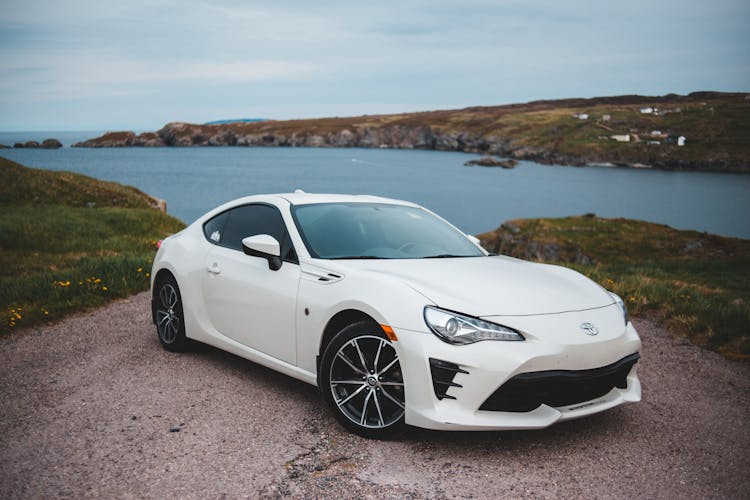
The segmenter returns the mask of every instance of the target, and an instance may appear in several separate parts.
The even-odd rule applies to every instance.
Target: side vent
[[[317,281],[323,282],[327,282],[340,280],[343,276],[332,273],[328,273],[328,274],[324,276],[320,276]]]
[[[307,264],[302,264],[301,269],[302,273],[301,277],[306,280],[326,285],[338,282],[344,279],[344,275],[327,269]]]
[[[469,372],[460,368],[459,365],[438,359],[429,358],[430,368],[432,378],[433,388],[436,396],[439,400],[446,399],[456,399],[455,397],[447,394],[448,389],[452,387],[461,388],[463,386],[453,381],[454,377],[458,373],[468,374]]]

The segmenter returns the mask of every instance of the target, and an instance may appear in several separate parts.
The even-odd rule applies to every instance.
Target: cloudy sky
[[[172,120],[202,122],[214,119],[248,117],[285,118],[368,114],[496,104],[551,98],[639,93],[644,94],[686,93],[696,90],[750,91],[750,0],[665,0],[606,2],[600,0],[498,1],[395,1],[363,2],[151,0],[104,1],[3,0],[0,15],[0,130],[74,130],[155,129]]]

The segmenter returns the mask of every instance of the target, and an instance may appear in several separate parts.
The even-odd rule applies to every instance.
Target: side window
[[[259,234],[269,234],[279,241],[281,249],[281,256],[283,260],[296,263],[297,257],[280,213],[277,208],[266,205],[244,205],[228,211],[228,218],[223,228],[223,234],[220,234],[220,245],[242,252],[242,239]]]
[[[223,212],[206,222],[203,227],[205,237],[211,242],[215,244],[219,244],[226,221],[228,218],[229,212]]]

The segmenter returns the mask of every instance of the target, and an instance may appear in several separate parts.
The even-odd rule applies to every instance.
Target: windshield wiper
[[[470,257],[465,255],[445,254],[437,254],[439,255],[434,255],[423,257],[423,258],[427,259],[448,258],[455,258]]]
[[[366,255],[358,255],[356,256],[349,256],[331,257],[330,260],[338,260],[369,259],[385,259],[385,257]]]

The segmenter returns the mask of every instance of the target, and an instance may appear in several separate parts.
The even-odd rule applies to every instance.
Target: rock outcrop
[[[58,149],[63,147],[62,143],[58,140],[53,138],[48,138],[50,139],[46,139],[41,143],[40,147],[44,149]]]
[[[151,132],[146,132],[139,134],[129,131],[120,131],[116,132],[108,132],[99,137],[80,142],[73,144],[73,147],[107,148],[112,147],[162,147],[167,145],[162,140],[157,133]]]
[[[58,149],[64,146],[62,144],[58,139],[49,138],[44,140],[41,144],[37,141],[30,140],[23,143],[19,142],[15,143],[13,147],[19,149]]]
[[[511,169],[515,167],[518,163],[518,161],[513,159],[504,159],[506,160],[491,158],[493,157],[484,157],[480,159],[471,160],[464,163],[465,166],[471,166],[494,167],[500,167],[506,169]]]
[[[532,160],[544,163],[569,163],[574,160],[546,151],[514,146],[511,140],[494,136],[487,137],[467,132],[459,133],[428,126],[387,125],[378,127],[372,126],[354,126],[340,130],[292,129],[288,131],[262,131],[255,127],[226,125],[202,125],[174,122],[166,125],[156,132],[147,132],[137,135],[132,132],[109,132],[99,137],[76,143],[72,147],[133,147],[156,146],[187,147],[235,146],[256,147],[342,147],[365,148],[424,149],[492,154]]]
[[[138,135],[129,131],[109,132],[99,137],[76,143],[72,147],[90,147],[94,148],[115,147],[212,147],[227,146],[250,147],[326,147],[416,149],[477,153],[509,158],[505,161],[527,160],[545,164],[584,166],[590,163],[609,162],[611,158],[596,155],[574,156],[543,148],[518,144],[513,138],[469,132],[447,131],[438,126],[394,124],[377,126],[367,125],[355,125],[337,130],[300,127],[274,128],[267,126],[275,122],[216,125],[202,125],[179,122],[169,123],[156,132],[145,132]],[[676,168],[673,162],[656,163],[656,168]],[[677,168],[691,169],[694,165],[683,162]],[[614,161],[616,165],[631,166],[628,162]]]

